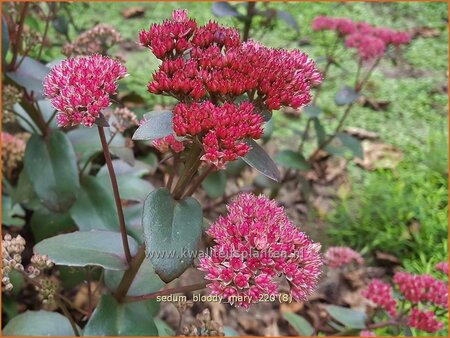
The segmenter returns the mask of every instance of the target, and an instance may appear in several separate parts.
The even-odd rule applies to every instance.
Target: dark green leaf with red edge
[[[121,234],[119,232],[105,231],[79,231],[71,233],[64,234],[46,239],[36,244],[33,252],[47,255],[56,265],[79,266],[98,266],[112,270],[126,270],[128,267],[125,256],[123,247]],[[137,253],[138,248],[138,244],[132,237],[128,236],[128,240],[130,251],[133,256]]]
[[[357,100],[360,96],[360,93],[359,93],[352,88],[349,88],[351,87],[344,85],[341,89],[336,95],[335,98],[335,103],[340,106],[350,104]]]
[[[276,165],[263,148],[256,143],[253,139],[247,139],[246,142],[252,148],[246,156],[242,158],[246,163],[255,169],[262,174],[268,177],[277,182],[281,180],[281,175]]]
[[[142,222],[147,255],[152,263],[157,274],[167,283],[178,277],[192,264],[194,257],[182,254],[185,252],[192,252],[196,250],[201,236],[201,231],[203,219],[202,214],[202,209],[198,201],[191,197],[178,201],[174,199],[168,190],[163,187],[150,193],[144,203],[143,218]]]
[[[43,205],[52,211],[57,212],[63,212],[69,210],[76,200],[79,188],[79,178],[75,155],[72,145],[66,135],[60,131],[54,131],[45,139],[38,135],[33,135],[27,144],[24,160],[24,168],[39,199]]]
[[[157,303],[153,300],[147,301],[123,303],[120,305],[112,295],[102,295],[100,301],[84,329],[83,336],[158,336],[158,329],[152,317],[156,314],[158,307]]]

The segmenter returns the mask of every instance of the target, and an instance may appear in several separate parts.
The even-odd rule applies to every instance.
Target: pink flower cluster
[[[415,328],[431,333],[433,333],[443,329],[444,328],[444,324],[438,321],[434,312],[430,311],[422,311],[416,308],[412,308],[409,316],[408,325]]]
[[[254,107],[252,103],[247,102],[243,102],[238,106],[232,103],[225,102],[222,106],[217,106],[208,100],[203,102],[190,104],[178,103],[174,109],[174,115],[173,120],[175,133],[179,136],[189,136],[191,137],[200,136],[204,151],[202,160],[213,165],[217,168],[223,168],[227,162],[235,160],[240,156],[244,156],[248,152],[250,148],[244,141],[245,138],[250,138],[257,139],[261,137],[263,132],[263,119],[261,115],[254,112]]]
[[[346,265],[350,264],[354,261],[357,265],[363,265],[364,261],[363,257],[357,252],[348,247],[329,247],[325,253],[324,256],[325,261],[325,265],[329,266],[331,268],[339,268]]]
[[[376,337],[376,335],[373,331],[367,330],[362,330],[361,332],[360,330],[360,335],[358,336],[363,337]]]
[[[394,276],[393,281],[398,286],[399,290],[407,300],[413,303],[424,303],[429,302],[438,306],[447,308],[448,304],[448,285],[443,281],[438,280],[429,275],[415,275],[404,272],[397,272]]]
[[[290,293],[296,301],[304,301],[317,285],[322,263],[319,252],[320,245],[313,242],[303,233],[296,228],[287,217],[282,207],[277,206],[276,202],[264,197],[245,193],[238,196],[228,207],[228,215],[219,218],[208,230],[208,234],[214,239],[215,243],[209,255],[200,259],[199,270],[207,272],[206,279],[210,281],[208,285],[214,295],[221,295],[232,304],[246,308],[254,303],[258,303],[263,297],[275,297],[278,293],[279,282],[278,277],[284,275],[290,286]]]
[[[174,114],[174,128],[178,136],[188,135],[192,136],[199,135],[205,148],[204,160],[219,167],[223,166],[226,162],[245,155],[251,148],[240,140],[245,137],[260,138],[263,121],[256,117],[264,112],[286,106],[298,108],[311,102],[311,87],[321,82],[321,77],[315,66],[314,62],[301,52],[267,48],[253,41],[242,43],[237,29],[221,26],[213,21],[199,27],[194,20],[189,19],[186,11],[177,10],[173,12],[171,19],[159,24],[154,24],[146,31],[140,32],[140,43],[151,50],[162,62],[159,68],[153,75],[153,80],[147,85],[150,93],[172,96],[181,102]],[[202,116],[200,121],[195,121],[201,108],[206,108],[209,116]],[[204,120],[214,119],[212,125],[221,131],[206,127],[212,123]],[[239,96],[244,104],[233,106]],[[239,120],[241,125],[235,124]]]
[[[381,281],[377,279],[373,279],[366,290],[363,291],[362,295],[368,299],[372,301],[377,305],[386,311],[391,317],[395,317],[397,314],[397,303],[393,296],[393,291],[392,287],[388,284]]]
[[[52,105],[58,110],[57,119],[59,126],[64,126],[82,124],[90,128],[100,115],[101,111],[110,105],[110,95],[115,94],[118,86],[117,81],[127,75],[127,69],[117,61],[101,55],[94,55],[89,57],[76,57],[65,60],[53,68],[44,80],[44,95],[51,100]]]
[[[345,37],[345,46],[349,48],[353,48],[357,49],[359,56],[364,60],[368,60],[380,57],[384,54],[389,45],[398,46],[408,44],[411,39],[410,33],[392,30],[388,28],[376,27],[364,22],[355,22],[347,18],[335,18],[324,16],[319,16],[314,19],[312,23],[312,28],[317,31],[328,30],[336,31],[340,36]]]
[[[448,275],[448,262],[440,262],[436,264],[435,269],[444,273],[447,275]]]
[[[175,136],[174,135],[170,135],[163,138],[157,139],[152,141],[153,146],[157,149],[162,153],[165,153],[171,150],[176,153],[182,152],[183,151],[185,147],[183,142],[176,140]]]

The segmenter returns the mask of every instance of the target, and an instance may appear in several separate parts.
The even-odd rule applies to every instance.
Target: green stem
[[[118,185],[111,157],[105,135],[103,127],[98,126],[98,130],[102,146],[105,159],[109,173],[113,190],[114,197],[117,210],[121,233],[123,246],[127,262],[130,264],[132,258],[129,246],[126,227],[124,217],[120,196],[119,192]]]
[[[123,300],[126,302],[133,302],[151,299],[157,298],[158,296],[162,296],[169,295],[177,293],[184,293],[188,292],[202,289],[206,287],[207,283],[208,282],[201,282],[203,283],[199,283],[191,285],[180,287],[162,290],[144,295],[138,296],[133,296],[127,297]]]
[[[192,178],[195,174],[201,162],[200,160],[200,156],[202,152],[202,148],[198,142],[194,139],[190,152],[187,157],[185,165],[176,185],[172,193],[173,197],[177,200],[181,198],[186,188],[189,184]]]
[[[205,169],[203,173],[199,176],[197,178],[193,183],[189,189],[183,196],[183,198],[185,197],[192,196],[192,195],[198,188],[204,180],[208,175],[214,168],[211,164],[207,169]]]
[[[139,248],[138,252],[131,262],[129,269],[125,271],[125,272],[114,295],[117,300],[121,302],[126,295],[135,277],[138,272],[140,267],[145,259],[145,247],[144,245]]]

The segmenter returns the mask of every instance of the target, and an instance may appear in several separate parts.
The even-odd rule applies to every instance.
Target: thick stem
[[[192,147],[188,156],[184,167],[182,172],[172,193],[173,197],[178,200],[181,198],[186,188],[189,184],[192,178],[195,174],[201,162],[200,160],[200,156],[202,152],[202,148],[200,144],[195,140],[192,142]]]
[[[256,5],[256,2],[248,2],[247,5],[247,14],[245,20],[243,31],[243,41],[247,41],[249,38],[251,26],[254,14],[254,10]]]
[[[192,196],[192,195],[198,188],[204,180],[208,175],[214,168],[211,164],[207,169],[205,169],[203,173],[199,176],[197,178],[192,184],[191,186],[183,196],[183,198],[185,197]]]
[[[183,293],[199,290],[205,288],[207,284],[207,282],[201,282],[203,283],[199,283],[191,285],[180,287],[162,290],[148,294],[139,296],[133,296],[127,297],[123,300],[126,302],[132,302],[153,299],[159,296],[172,295],[170,294]]]
[[[111,157],[107,143],[103,127],[98,126],[98,130],[102,146],[105,159],[109,173],[113,190],[114,197],[117,210],[124,250],[127,262],[130,264],[132,258],[131,253],[129,247],[125,222],[117,181],[114,169],[112,163]]]
[[[13,54],[12,59],[10,65],[11,70],[15,70],[16,68],[16,63],[18,54],[21,52],[22,45],[23,31],[24,26],[27,13],[29,5],[29,3],[22,3],[21,6],[20,13],[20,17],[19,21],[17,25],[17,30],[14,34],[14,38],[12,39],[15,43],[12,43],[12,50]]]
[[[121,302],[126,295],[135,277],[138,272],[140,267],[145,259],[145,246],[141,246],[138,251],[137,255],[133,259],[128,270],[126,270],[124,274],[114,295],[117,300]]]

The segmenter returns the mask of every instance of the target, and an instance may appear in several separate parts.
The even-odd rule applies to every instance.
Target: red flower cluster
[[[238,31],[233,28],[223,27],[214,22],[198,27],[196,22],[187,16],[187,12],[178,10],[172,14],[172,19],[159,24],[153,24],[148,31],[141,31],[140,36],[141,44],[150,48],[157,58],[162,59],[162,64],[153,76],[153,81],[147,85],[150,93],[173,96],[181,102],[174,110],[174,130],[178,136],[199,136],[205,151],[203,159],[219,168],[228,162],[246,154],[251,148],[242,141],[248,137],[256,139],[262,137],[262,112],[286,106],[298,108],[311,102],[310,88],[321,82],[321,77],[315,66],[314,62],[301,52],[267,48],[255,42],[241,43]],[[242,95],[246,95],[242,104],[237,106],[233,103]]]
[[[117,61],[101,55],[95,55],[88,57],[78,57],[65,60],[53,68],[44,80],[44,95],[51,100],[52,105],[58,110],[57,121],[60,126],[83,124],[84,126],[91,127],[95,121],[100,115],[101,111],[110,105],[110,96],[116,92],[118,86],[117,81],[127,75],[127,69]]]
[[[325,260],[325,264],[331,268],[339,268],[346,265],[350,264],[354,261],[357,265],[363,265],[364,261],[363,257],[357,252],[348,247],[329,247],[324,255]]]
[[[175,133],[180,136],[198,137],[203,146],[204,152],[202,160],[213,165],[217,168],[223,168],[227,162],[235,160],[240,156],[244,156],[251,149],[244,141],[245,138],[250,138],[257,139],[261,137],[263,132],[263,119],[261,115],[254,112],[254,105],[248,102],[243,102],[238,106],[233,103],[226,102],[221,106],[215,106],[211,101],[203,101],[205,102],[188,104],[180,103],[175,106],[173,120]]]
[[[444,324],[436,319],[436,315],[431,311],[422,311],[416,308],[412,308],[409,316],[408,325],[415,328],[431,333],[444,329]]]
[[[207,272],[206,279],[211,281],[208,286],[214,295],[221,295],[232,304],[247,308],[253,303],[257,303],[265,297],[270,300],[278,294],[278,277],[285,276],[291,288],[290,292],[293,298],[298,301],[304,301],[317,284],[322,262],[319,255],[320,245],[314,243],[303,233],[296,228],[287,217],[282,207],[277,206],[276,202],[262,196],[257,196],[250,194],[240,194],[228,207],[228,215],[217,220],[207,232],[217,244],[212,248],[210,255],[200,259],[200,270]]]
[[[429,275],[415,275],[404,272],[397,272],[394,276],[393,282],[398,286],[400,292],[404,295],[406,299],[414,303],[425,302],[429,302],[436,305],[447,308],[448,304],[448,285],[444,282],[436,279]]]
[[[176,140],[176,139],[173,135],[169,135],[169,136],[155,140],[152,141],[153,146],[158,149],[161,153],[164,153],[169,151],[169,149],[176,153],[182,152],[183,151],[185,147],[183,142]]]
[[[380,307],[384,309],[391,317],[395,317],[397,314],[397,303],[393,296],[393,292],[392,287],[388,284],[381,281],[377,279],[373,279],[366,290],[362,294],[363,296],[372,301]]]
[[[345,46],[349,48],[356,48],[362,60],[368,60],[380,57],[384,54],[389,45],[397,46],[410,43],[411,38],[410,34],[406,32],[392,30],[388,28],[376,27],[364,22],[354,22],[347,18],[335,18],[323,16],[319,16],[314,19],[312,23],[312,28],[317,31],[328,30],[336,31],[340,36],[345,37]]]

